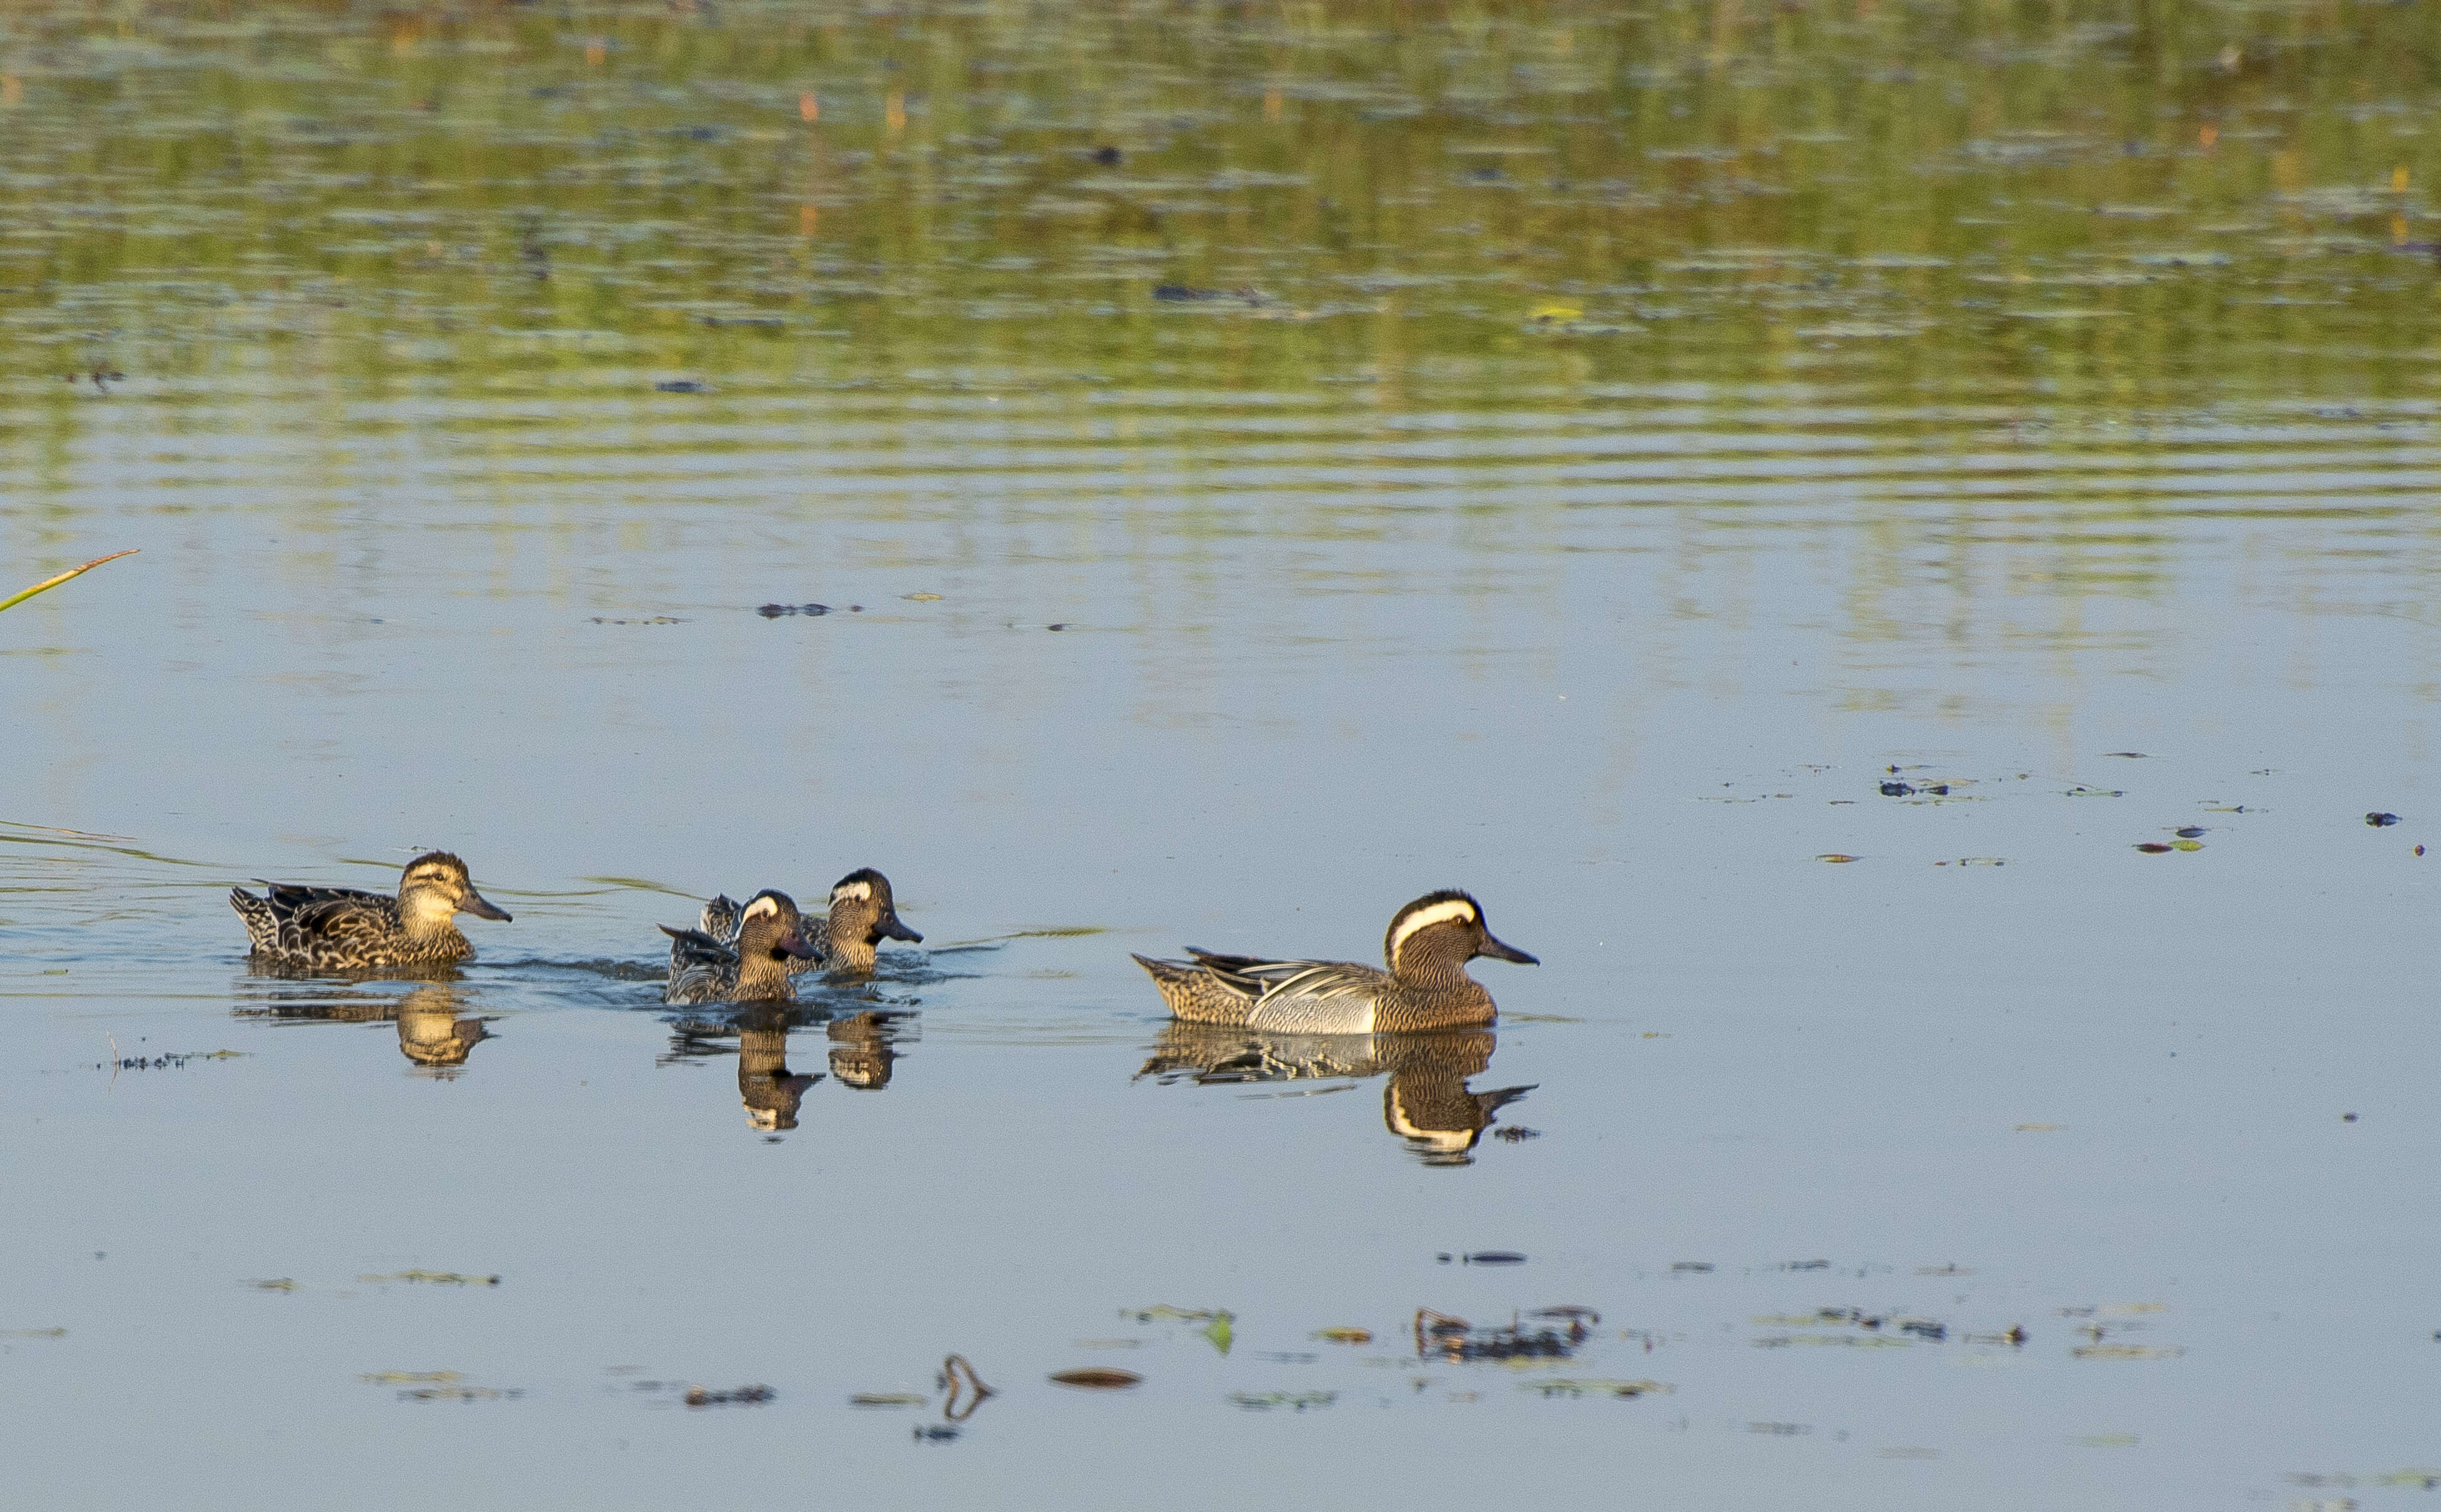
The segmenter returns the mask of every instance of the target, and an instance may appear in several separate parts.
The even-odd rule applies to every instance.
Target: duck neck
[[[413,888],[399,895],[396,911],[402,928],[409,937],[421,940],[443,938],[458,933],[454,926],[455,908],[450,900],[428,889]]]
[[[747,999],[788,996],[787,963],[775,956],[770,939],[766,938],[740,938],[737,997]]]
[[[877,961],[876,947],[871,938],[872,919],[859,916],[867,911],[852,901],[834,906],[827,922],[826,958],[823,963],[824,970],[869,972]]]
[[[1402,947],[1391,967],[1391,975],[1402,984],[1427,991],[1444,992],[1473,984],[1465,969],[1470,955],[1435,947],[1433,944],[1419,940],[1409,942]]]

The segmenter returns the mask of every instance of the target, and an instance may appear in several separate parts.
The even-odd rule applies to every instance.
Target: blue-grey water
[[[139,553],[0,614],[0,1405],[27,1507],[1339,1506],[1413,1501],[1743,1507],[2414,1508],[2440,1481],[2433,1067],[2441,1055],[2423,945],[2440,857],[2434,738],[2438,430],[2420,80],[2353,98],[2315,60],[2334,40],[2172,9],[2194,98],[2133,86],[2115,123],[2063,126],[2047,93],[2166,67],[2143,36],[2070,27],[1890,81],[1886,38],[1745,41],[1766,117],[1825,105],[1803,87],[1808,47],[1871,80],[1849,128],[1872,154],[1849,179],[1801,170],[1821,120],[1768,149],[1709,91],[1730,8],[1661,6],[1670,24],[1494,6],[1358,89],[1318,9],[1274,23],[1195,9],[1233,47],[1201,81],[1159,36],[979,5],[896,19],[771,8],[0,21],[0,121],[30,144],[0,179],[0,527],[12,590],[108,549]],[[1193,945],[1376,960],[1409,897],[1461,885],[1503,938],[1542,958],[1475,966],[1503,1009],[1495,1036],[1215,1047],[1174,1033],[1130,958]],[[885,870],[923,945],[887,947],[870,982],[809,984],[785,1035],[660,1004],[658,924],[775,885],[816,900],[860,866]],[[287,980],[250,974],[225,893],[258,877],[387,889],[422,850],[446,847],[514,923],[463,921],[480,954],[455,981]],[[1613,153],[1608,197],[1536,178],[1513,209],[1452,207],[1476,168]],[[1872,136],[1873,111],[1983,86],[1999,118]],[[1565,1356],[1456,1358],[1427,1314],[1512,1323]],[[1529,1088],[1486,1128],[1419,1133],[1402,1108]],[[2139,126],[2184,155],[2143,215]],[[946,1355],[996,1393],[968,1415],[935,1380]],[[1131,1390],[1084,1391],[1047,1377],[1121,1368]],[[687,1406],[684,1393],[768,1386],[768,1401]]]

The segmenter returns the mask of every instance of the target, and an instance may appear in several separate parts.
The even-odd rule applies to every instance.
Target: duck
[[[924,937],[898,920],[890,881],[877,870],[862,867],[840,880],[830,891],[826,918],[805,923],[803,935],[815,955],[787,966],[792,974],[817,969],[844,973],[869,973],[875,968],[877,944],[885,938],[919,945]],[[698,924],[699,932],[725,942],[737,934],[739,906],[723,893],[705,905]]]
[[[485,900],[472,884],[466,864],[454,854],[435,850],[419,856],[405,866],[396,896],[352,889],[265,883],[262,896],[233,888],[228,900],[246,926],[253,963],[283,968],[335,972],[450,964],[471,958],[476,949],[453,921],[461,912],[498,922],[512,922],[513,915]]]
[[[815,954],[803,937],[799,909],[787,894],[769,889],[754,895],[739,911],[737,934],[726,942],[701,930],[659,927],[671,938],[669,978],[663,994],[666,1004],[760,1001],[793,998],[788,963]]]
[[[1384,937],[1385,970],[1347,962],[1264,959],[1187,948],[1187,962],[1133,956],[1152,979],[1174,1017],[1183,1021],[1234,1025],[1280,1033],[1368,1034],[1473,1027],[1492,1022],[1497,1012],[1490,993],[1466,972],[1466,963],[1478,955],[1523,964],[1539,964],[1537,958],[1507,945],[1489,933],[1480,903],[1463,891],[1446,890],[1426,894],[1399,909]]]

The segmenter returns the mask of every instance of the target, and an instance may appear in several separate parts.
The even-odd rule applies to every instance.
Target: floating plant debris
[[[683,1396],[684,1404],[691,1408],[734,1405],[755,1405],[770,1402],[776,1395],[772,1388],[759,1383],[723,1391],[711,1390],[699,1385],[689,1385]]]
[[[2368,826],[2378,827],[2387,827],[2400,822],[2400,817],[2394,813],[2377,811],[2367,813],[2364,818],[2364,821]]]
[[[1564,1328],[1530,1327],[1521,1321],[1477,1328],[1463,1319],[1427,1309],[1419,1309],[1413,1327],[1419,1357],[1437,1357],[1453,1362],[1537,1359],[1566,1359],[1590,1337],[1590,1326],[1582,1316],[1567,1318]]]
[[[1542,1137],[1542,1131],[1523,1125],[1510,1125],[1497,1128],[1492,1131],[1492,1137],[1506,1143],[1518,1143]]]
[[[1835,864],[1847,864],[1861,859],[1857,855],[1841,853],[1828,853],[1817,855],[1816,859],[1823,862]]]
[[[120,1071],[180,1069],[196,1060],[209,1061],[246,1057],[250,1053],[226,1050],[206,1053],[168,1053],[149,1057],[143,1056],[119,1057],[116,1060],[95,1063],[95,1069]]]
[[[1332,1342],[1352,1345],[1370,1342],[1374,1337],[1369,1329],[1352,1326],[1333,1326],[1316,1330],[1311,1337]]]
[[[822,616],[831,613],[829,606],[817,603],[799,604],[788,604],[774,603],[768,603],[758,606],[756,613],[765,618],[775,618],[790,616]]]
[[[1293,1393],[1274,1391],[1262,1393],[1232,1392],[1227,1398],[1232,1404],[1244,1409],[1259,1411],[1285,1408],[1297,1412],[1329,1406],[1336,1401],[1337,1393],[1329,1391]]]
[[[680,394],[703,394],[713,391],[710,385],[699,380],[681,379],[658,381],[653,386],[656,392]]]
[[[919,1394],[906,1393],[853,1393],[848,1399],[851,1406],[873,1408],[920,1407],[929,1403],[929,1397]]]
[[[1628,1380],[1593,1378],[1554,1378],[1521,1382],[1521,1389],[1534,1392],[1547,1398],[1559,1397],[1608,1396],[1630,1399],[1651,1395],[1661,1395],[1675,1391],[1673,1386],[1648,1379]]]
[[[383,1284],[395,1283],[466,1287],[471,1286],[497,1287],[502,1282],[498,1274],[483,1275],[410,1269],[397,1273],[358,1275],[357,1282],[365,1284]]]
[[[1461,1263],[1474,1265],[1515,1265],[1525,1263],[1528,1257],[1521,1252],[1503,1251],[1488,1251],[1466,1253]]]
[[[1143,1383],[1144,1377],[1136,1373],[1113,1368],[1081,1368],[1052,1373],[1048,1377],[1053,1383],[1076,1389],[1103,1391],[1130,1389]]]

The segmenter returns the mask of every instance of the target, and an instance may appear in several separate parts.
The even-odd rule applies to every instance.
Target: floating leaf
[[[921,603],[941,602],[944,597],[940,594],[930,592],[912,592],[901,596],[905,601]]]
[[[1333,1326],[1317,1330],[1311,1337],[1329,1341],[1351,1345],[1370,1342],[1373,1337],[1370,1331],[1362,1327],[1347,1326]]]
[[[2198,851],[2203,848],[2200,841],[2191,838],[2182,838],[2172,842],[2172,849],[2184,853],[2190,853]]]
[[[1861,858],[1856,855],[1839,853],[1827,853],[1815,857],[1819,861],[1835,864],[1852,863]]]
[[[1206,1328],[1202,1331],[1202,1336],[1210,1341],[1221,1355],[1226,1356],[1230,1351],[1234,1338],[1233,1315],[1224,1310],[1216,1315]]]
[[[1132,1372],[1108,1368],[1085,1368],[1052,1373],[1048,1378],[1055,1384],[1084,1390],[1126,1390],[1142,1384],[1144,1377]]]

